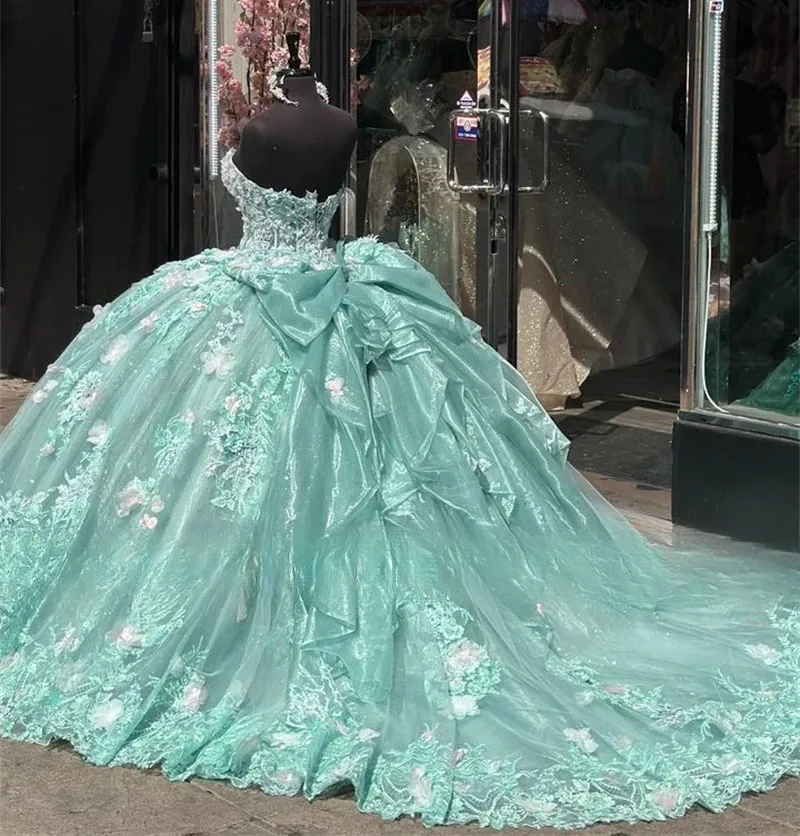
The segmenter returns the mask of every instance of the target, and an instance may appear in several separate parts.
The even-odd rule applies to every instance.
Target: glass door
[[[624,410],[635,400],[677,412],[682,271],[684,184],[683,120],[686,58],[687,0],[506,0],[505,95],[511,110],[511,158],[515,160],[517,189],[509,194],[515,236],[516,282],[509,295],[510,354],[544,405],[554,410],[590,400],[609,412]]]
[[[493,346],[508,345],[507,300],[514,261],[506,256],[509,229],[508,202],[515,183],[510,178],[509,103],[504,99],[501,66],[503,28],[507,23],[507,10],[490,0],[349,0],[351,67],[350,105],[357,117],[360,132],[342,231],[347,235],[375,235],[406,250],[431,272],[468,317],[480,323],[485,337]]]
[[[694,218],[697,243],[693,273],[694,367],[689,369],[685,407],[702,410],[724,423],[792,437],[800,436],[800,193],[800,3],[796,0],[729,0],[706,11],[699,34],[702,45],[704,76],[698,80],[699,109],[697,166],[705,200],[698,203],[699,215]]]
[[[352,235],[375,234],[408,250],[439,279],[467,316],[479,322],[487,341],[516,364],[546,408],[559,411],[582,395],[617,405],[621,397],[656,404],[667,414],[659,433],[667,439],[679,398],[679,345],[683,263],[684,141],[687,0],[350,0],[351,103],[360,125],[360,138],[344,232]]]

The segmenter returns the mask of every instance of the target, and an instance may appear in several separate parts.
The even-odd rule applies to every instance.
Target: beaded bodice
[[[243,234],[238,249],[275,254],[282,252],[297,254],[317,254],[326,247],[331,223],[343,197],[343,188],[323,201],[318,201],[316,193],[309,193],[304,197],[298,197],[286,190],[280,191],[260,186],[247,178],[237,167],[233,159],[234,152],[230,151],[223,159],[221,169],[222,182],[235,200],[242,216]]]

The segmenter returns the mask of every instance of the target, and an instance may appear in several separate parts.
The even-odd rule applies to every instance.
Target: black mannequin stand
[[[279,190],[287,190],[297,196],[304,196],[309,192],[316,192],[319,199],[323,200],[338,191],[344,182],[357,139],[357,125],[351,114],[327,104],[318,96],[314,75],[290,73],[284,80],[283,89],[287,97],[298,105],[276,101],[268,111],[253,118],[243,129],[239,148],[234,157],[235,164],[247,178],[263,187]]]

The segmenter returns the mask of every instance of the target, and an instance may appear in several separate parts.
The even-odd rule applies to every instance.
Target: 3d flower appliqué
[[[130,341],[126,335],[120,335],[113,340],[106,348],[99,359],[101,363],[107,365],[115,365],[127,354],[130,349]]]
[[[327,379],[325,386],[332,399],[337,400],[343,396],[345,392],[345,380],[341,377],[338,376]]]
[[[564,737],[578,746],[587,754],[593,754],[599,747],[588,728],[579,729],[571,728],[565,728],[563,731]]]

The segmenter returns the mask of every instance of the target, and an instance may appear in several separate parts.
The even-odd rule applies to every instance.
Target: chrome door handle
[[[503,194],[506,188],[506,167],[508,115],[505,111],[488,108],[476,108],[476,109],[452,111],[450,115],[447,160],[447,182],[450,189],[455,192],[465,194],[480,194],[486,196],[497,196]],[[495,120],[497,127],[499,159],[496,168],[498,175],[497,180],[486,179],[479,183],[471,184],[461,184],[458,180],[455,161],[456,141],[456,121],[460,117],[476,117],[479,122],[479,130],[483,128],[484,120],[488,123]]]
[[[548,114],[540,110],[526,110],[519,113],[520,117],[525,116],[536,116],[541,120],[543,127],[543,173],[540,182],[536,185],[518,187],[518,193],[535,194],[540,194],[544,192],[548,186],[550,181],[550,118]]]

